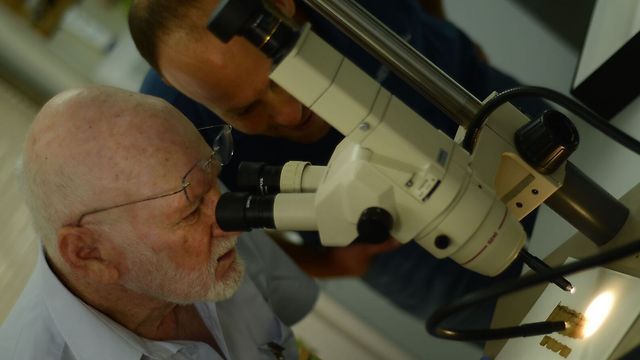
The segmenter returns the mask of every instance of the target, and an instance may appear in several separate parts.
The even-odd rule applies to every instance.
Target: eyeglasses
[[[188,202],[193,201],[210,189],[213,181],[213,175],[218,173],[221,167],[229,162],[233,154],[233,137],[231,132],[232,128],[228,125],[214,125],[197,129],[209,144],[209,139],[213,139],[210,143],[212,151],[210,156],[195,163],[186,173],[181,179],[181,184],[179,188],[175,190],[157,195],[147,197],[137,200],[110,206],[94,209],[81,214],[75,224],[78,227],[86,216],[113,209],[148,201],[170,196],[183,192]]]

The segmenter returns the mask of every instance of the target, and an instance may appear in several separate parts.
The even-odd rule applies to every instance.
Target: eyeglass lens
[[[233,137],[230,126],[226,125],[222,126],[217,125],[198,129],[203,137],[210,145],[214,153],[217,160],[223,165],[227,164],[230,160],[233,154]]]
[[[188,184],[185,189],[185,194],[189,202],[195,201],[203,196],[210,190],[213,183],[220,170],[221,166],[227,164],[230,160],[233,154],[233,137],[231,131],[231,127],[227,125],[219,126],[214,126],[198,129],[206,141],[210,143],[213,151],[213,157],[199,162],[185,177],[185,184]]]

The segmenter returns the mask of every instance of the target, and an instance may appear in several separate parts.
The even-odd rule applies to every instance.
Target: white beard
[[[245,269],[243,261],[236,252],[234,261],[221,280],[216,280],[215,271],[218,265],[217,259],[235,246],[237,242],[237,236],[227,238],[216,238],[212,243],[212,257],[207,267],[194,271],[187,271],[177,268],[166,256],[153,253],[150,248],[135,242],[128,250],[133,252],[128,255],[127,264],[130,270],[123,279],[123,285],[131,290],[171,302],[179,304],[189,304],[197,302],[226,300],[232,296],[238,288],[243,278]]]

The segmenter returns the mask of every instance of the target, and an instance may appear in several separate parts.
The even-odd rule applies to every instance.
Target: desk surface
[[[492,323],[492,328],[509,326],[519,324],[545,289],[546,283],[516,293],[507,295],[500,298],[497,304]],[[640,184],[638,184],[620,199],[631,211],[629,219],[620,233],[615,239],[600,249],[603,250],[623,244],[638,238],[640,234]],[[556,266],[562,264],[569,256],[580,259],[595,254],[600,250],[582,234],[578,233],[550,254],[545,260],[549,265]],[[623,338],[609,359],[615,359],[622,356],[640,343],[640,323],[637,319]],[[638,277],[640,277],[640,254],[609,264],[607,268]],[[485,354],[494,359],[508,340],[489,341],[485,347]]]

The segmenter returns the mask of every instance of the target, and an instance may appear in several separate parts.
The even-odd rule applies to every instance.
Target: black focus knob
[[[393,224],[393,219],[390,213],[383,208],[375,207],[371,207],[364,210],[360,216],[357,225],[358,237],[355,242],[366,243],[373,243],[375,244],[384,242],[389,238],[391,229]]]
[[[547,110],[536,120],[528,123],[519,129],[515,135],[515,144],[520,156],[539,172],[545,174],[549,174],[553,172],[567,160],[570,154],[575,151],[579,143],[579,137],[578,132],[573,123],[563,114],[554,110]]]

